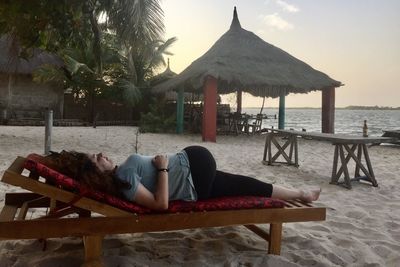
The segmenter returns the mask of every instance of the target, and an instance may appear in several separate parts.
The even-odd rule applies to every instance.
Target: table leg
[[[335,144],[335,148],[334,155],[333,164],[331,180],[330,184],[337,184],[339,177],[337,174],[337,167],[339,155],[338,153],[339,147],[339,145]]]
[[[298,160],[298,145],[297,136],[294,136],[294,145],[295,161],[295,167],[299,167]]]
[[[289,151],[289,156],[291,162],[293,157],[293,153],[294,143],[293,136],[288,137],[291,139]]]
[[[370,178],[373,185],[373,186],[377,187],[378,185],[377,181],[376,181],[372,166],[369,155],[367,146],[365,145],[367,144],[363,144],[363,150],[365,157],[366,163],[371,177]]]
[[[275,146],[278,150],[274,156],[273,157],[271,161],[272,161],[272,163],[281,155],[285,158],[286,162],[290,165],[293,164],[291,160],[287,154],[286,154],[285,150],[291,142],[291,140],[289,137],[283,146],[280,145],[276,139],[273,139],[272,141]]]
[[[357,158],[361,163],[362,157],[362,146],[363,145],[359,144],[357,146]],[[358,164],[356,164],[355,173],[355,177],[360,177],[360,168]]]
[[[347,166],[348,161],[345,156],[344,154],[343,145],[339,145],[339,151],[341,162],[341,168],[343,169],[344,175],[344,179],[345,187],[349,189],[351,189],[352,188],[349,174]]]
[[[363,171],[366,176],[365,177],[361,177],[359,176],[352,179],[358,181],[362,179],[363,180],[365,180],[371,182],[373,186],[377,186],[377,182],[376,182],[372,167],[372,165],[369,158],[368,151],[364,151],[365,159],[368,169],[368,171],[362,163],[355,155],[353,151],[349,149],[349,148],[346,144],[345,147],[348,151],[351,156],[354,160],[357,166]],[[365,149],[367,149],[366,145],[364,145],[361,147],[365,146]]]
[[[269,148],[268,153],[268,164],[271,165],[272,163],[271,158],[272,160],[272,154],[271,156],[272,150],[272,139],[276,137],[275,136],[273,132],[272,131],[271,135],[268,140],[268,144]]]
[[[270,133],[267,133],[266,136],[265,145],[263,157],[263,162],[266,162],[267,154],[269,147],[269,143]]]
[[[342,165],[339,169],[339,172],[338,170],[337,174],[338,179],[342,174],[344,170]],[[351,158],[351,154],[349,153],[348,153],[345,159],[346,163],[346,167],[349,162]],[[338,144],[339,148],[339,153],[340,151],[340,147],[344,152],[343,148],[343,144]],[[353,145],[351,149],[353,151],[355,151],[356,145]]]

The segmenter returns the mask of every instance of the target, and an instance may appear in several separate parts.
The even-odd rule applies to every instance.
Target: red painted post
[[[203,111],[202,124],[202,141],[216,142],[216,130],[217,108],[217,79],[211,76],[207,76],[205,80],[203,89],[204,101]]]
[[[333,87],[322,90],[322,133],[334,133],[334,129],[335,109],[335,87]]]

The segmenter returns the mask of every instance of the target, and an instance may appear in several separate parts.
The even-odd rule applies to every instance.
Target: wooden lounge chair
[[[39,173],[35,170],[27,171],[24,166],[27,160],[19,156],[5,172],[2,178],[2,182],[23,188],[33,193],[6,193],[4,206],[0,214],[0,239],[40,239],[60,237],[81,236],[84,244],[85,258],[83,266],[102,266],[101,257],[103,236],[112,234],[135,233],[157,231],[169,231],[196,228],[243,225],[264,239],[269,242],[268,253],[280,255],[281,246],[282,224],[288,222],[299,222],[325,220],[326,209],[297,201],[285,201],[281,207],[264,208],[256,207],[252,208],[248,207],[230,210],[221,210],[162,213],[133,213],[111,205],[50,184],[45,175]],[[44,208],[49,210],[44,216],[27,220],[26,215],[30,208]],[[268,233],[254,224],[270,224]],[[91,218],[91,213],[95,213],[97,215]],[[80,216],[71,217],[73,213]]]
[[[262,126],[263,114],[257,114],[255,118],[255,121],[250,124],[248,124],[249,129],[249,133],[253,134],[261,132]]]

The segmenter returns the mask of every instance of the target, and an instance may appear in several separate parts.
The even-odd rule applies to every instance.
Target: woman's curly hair
[[[84,153],[73,151],[66,151],[64,150],[59,153],[57,152],[53,152],[48,156],[45,157],[45,163],[49,165],[52,168],[63,174],[68,176],[78,181],[92,189],[107,193],[119,197],[123,198],[122,191],[124,189],[128,189],[132,186],[127,182],[122,180],[116,175],[115,170],[109,171],[101,171],[92,161],[86,153]]]

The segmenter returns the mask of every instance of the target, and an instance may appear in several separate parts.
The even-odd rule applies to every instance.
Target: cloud
[[[267,25],[280,30],[291,30],[295,27],[292,24],[286,21],[282,18],[280,17],[278,13],[273,13],[275,14],[267,15],[263,16],[262,18],[263,20]]]
[[[286,2],[282,0],[276,0],[276,2],[279,6],[283,8],[283,10],[291,13],[297,13],[299,10],[299,8],[293,5],[289,4]]]

